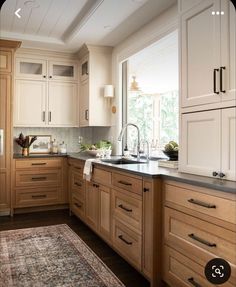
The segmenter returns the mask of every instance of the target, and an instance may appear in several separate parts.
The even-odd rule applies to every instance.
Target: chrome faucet
[[[134,126],[137,130],[138,141],[137,144],[137,160],[140,160],[140,131],[138,126],[134,124],[130,123],[128,123],[124,125],[119,135],[118,140],[119,141],[121,141],[124,133],[128,126]]]

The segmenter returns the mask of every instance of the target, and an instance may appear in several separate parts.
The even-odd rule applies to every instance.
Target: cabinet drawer
[[[72,193],[71,208],[71,209],[73,213],[81,218],[83,218],[85,215],[85,205],[83,200],[79,199],[73,194]]]
[[[164,216],[165,236],[165,242],[169,245],[179,249],[183,250],[185,254],[197,258],[193,260],[202,260],[203,264],[208,261],[215,257],[219,257],[224,259],[236,265],[236,233],[218,226],[188,215],[169,208],[165,208]]]
[[[83,196],[84,198],[85,186],[85,182],[81,177],[80,175],[74,172],[72,172],[71,177],[71,188],[74,193],[78,194],[78,196]]]
[[[212,195],[193,190],[195,189],[191,186],[191,188],[178,186],[178,184],[173,183],[165,183],[164,187],[165,201],[167,205],[169,202],[177,206],[178,205],[185,208],[199,212],[199,214],[203,214],[207,215],[226,221],[230,223],[236,224],[236,200],[232,200]]]
[[[15,207],[27,207],[45,205],[55,204],[59,202],[60,190],[61,189],[55,188],[38,188],[34,189],[26,189],[23,191],[16,190]]]
[[[25,159],[16,160],[16,169],[31,169],[52,168],[60,168],[62,164],[61,163],[61,159],[49,159],[45,158],[43,159],[29,159],[23,160]]]
[[[203,266],[200,265],[171,248],[164,246],[164,255],[163,274],[164,280],[172,287],[185,287],[194,286],[205,287],[209,287],[216,286],[207,281],[204,273],[205,265]],[[222,286],[227,287],[234,287],[233,280],[234,280],[232,277]]]
[[[120,221],[124,222],[124,224],[129,226],[129,228],[134,229],[140,233],[141,233],[142,223],[142,201],[140,197],[135,194],[129,194],[129,192],[121,192],[114,190],[112,192],[112,202],[113,216],[120,220]]]
[[[107,185],[110,185],[111,183],[111,172],[97,168],[95,167],[93,170],[93,181],[95,181],[95,182]]]
[[[112,175],[112,184],[117,187],[142,195],[142,180],[139,178],[127,176],[119,173],[113,172]]]
[[[60,170],[46,170],[44,171],[38,171],[37,173],[34,171],[16,171],[16,181],[15,183],[16,187],[25,187],[44,186],[59,186],[61,183],[61,178],[62,178]]]
[[[141,268],[141,236],[138,234],[132,231],[120,222],[117,220],[113,220],[113,244],[116,249],[129,261],[133,264],[139,269]]]

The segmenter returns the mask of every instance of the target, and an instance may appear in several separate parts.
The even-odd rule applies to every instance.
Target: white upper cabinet
[[[20,58],[16,58],[16,72],[15,74],[16,78],[23,78],[35,80],[41,80],[46,79],[47,75],[47,62],[46,60],[36,59]]]
[[[181,104],[182,108],[210,104],[215,104],[224,101],[232,101],[227,104],[232,105],[235,98],[235,10],[233,4],[228,0],[204,0],[182,14],[180,18],[181,26],[180,32],[181,42]]]
[[[41,81],[23,80],[16,80],[15,85],[14,109],[14,123],[20,126],[46,126],[46,82]]]
[[[80,68],[79,67],[80,79],[79,108],[79,123],[81,127],[92,126],[111,126],[111,105],[110,99],[104,98],[104,86],[111,83],[111,60],[112,48],[110,47],[93,46],[87,45],[83,45],[79,52]]]
[[[76,126],[77,120],[76,116],[77,106],[77,84],[73,83],[49,82],[49,89],[48,110],[48,124],[51,126]]]
[[[42,55],[34,55],[30,58],[18,54],[16,58],[16,71],[15,75],[16,79],[15,97],[14,114],[14,126],[25,126],[29,127],[33,126],[42,127],[48,126],[63,127],[73,127],[78,126],[77,114],[78,106],[78,71],[77,73],[78,66],[76,61],[68,60],[61,61],[56,59],[46,57],[43,59]]]
[[[49,79],[55,80],[72,81],[76,81],[78,76],[77,73],[77,64],[73,63],[74,62],[69,63],[50,61],[49,62]]]

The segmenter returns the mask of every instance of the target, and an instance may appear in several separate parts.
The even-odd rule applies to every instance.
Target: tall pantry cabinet
[[[0,40],[0,215],[6,215],[10,213],[10,206],[11,200],[10,196],[11,192],[11,183],[10,172],[11,168],[12,146],[12,105],[13,83],[13,59],[15,50],[20,46],[20,42],[4,40]]]
[[[181,65],[180,76],[181,74],[180,87],[181,101],[180,108],[180,122],[181,126],[179,170],[183,172],[228,179],[229,180],[236,180],[236,154],[235,150],[236,142],[236,75],[235,70],[236,38],[236,12],[233,3],[229,0],[203,0],[193,1],[179,0],[180,46],[180,61]]]

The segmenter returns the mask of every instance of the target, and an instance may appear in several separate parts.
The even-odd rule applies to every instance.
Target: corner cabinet
[[[44,59],[38,59],[37,57],[27,58],[18,56],[16,58],[15,86],[14,113],[14,126],[43,127],[49,126],[54,127],[74,127],[78,125],[77,114],[78,95],[77,94],[78,87],[77,76],[78,78],[76,61],[58,61],[46,58]]]
[[[99,46],[83,45],[79,52],[79,58],[80,64],[79,73],[80,83],[79,106],[79,123],[81,127],[92,126],[111,126],[111,113],[110,100],[103,97],[103,93],[104,85],[111,84],[111,64],[112,48]]]
[[[197,106],[203,106],[209,104],[215,104],[215,107],[228,106],[235,105],[236,96],[235,63],[235,53],[236,48],[235,43],[235,35],[236,15],[233,3],[229,0],[204,0],[185,12],[180,17],[181,67],[181,108]],[[183,1],[180,1],[183,7]],[[216,14],[217,10],[220,14]]]

